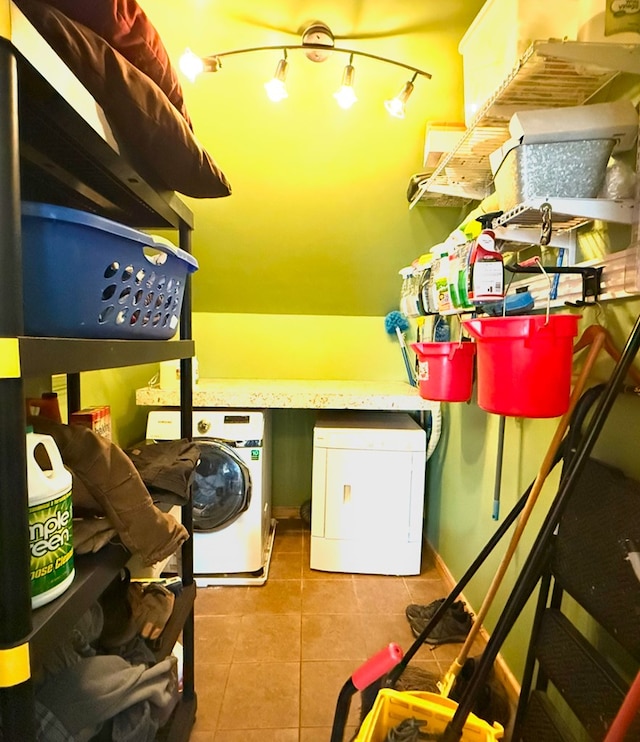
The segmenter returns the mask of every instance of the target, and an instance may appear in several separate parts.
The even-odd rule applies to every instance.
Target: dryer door
[[[216,531],[224,528],[236,520],[242,513],[248,509],[251,497],[251,479],[249,469],[232,447],[219,440],[199,438],[195,440],[200,450],[200,460],[196,468],[192,488],[193,510],[193,529],[199,531]]]

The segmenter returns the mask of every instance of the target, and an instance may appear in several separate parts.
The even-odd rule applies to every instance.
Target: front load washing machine
[[[267,579],[275,531],[275,522],[271,519],[270,418],[268,411],[193,410],[193,439],[199,449],[200,460],[196,468],[192,489],[193,511],[193,527],[194,579],[199,586],[264,584]],[[180,412],[176,410],[159,410],[148,413],[147,440],[172,440],[180,438]]]

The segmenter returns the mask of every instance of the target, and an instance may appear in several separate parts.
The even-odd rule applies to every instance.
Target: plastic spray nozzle
[[[477,216],[476,219],[481,225],[483,229],[490,229],[493,221],[504,213],[501,211],[494,211],[496,212],[491,212]]]

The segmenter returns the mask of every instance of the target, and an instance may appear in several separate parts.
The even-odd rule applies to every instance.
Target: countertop
[[[417,389],[402,381],[241,379],[201,379],[193,388],[193,408],[210,408],[322,409],[382,410],[401,411],[430,410],[439,404],[421,398]],[[136,404],[143,406],[179,406],[179,389],[162,389],[155,387],[146,387],[136,390]]]

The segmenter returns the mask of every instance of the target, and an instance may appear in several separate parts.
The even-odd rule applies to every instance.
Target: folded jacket
[[[188,503],[190,498],[190,487],[200,455],[198,445],[185,439],[164,441],[147,444],[143,442],[126,451],[148,489],[154,501],[160,501],[183,505]]]
[[[139,554],[144,565],[152,565],[170,556],[189,536],[188,531],[169,514],[161,512],[154,504],[148,491],[130,458],[115,444],[83,426],[63,424],[39,416],[28,418],[36,433],[49,434],[54,438],[65,464],[73,473],[73,488],[72,497],[74,510],[106,515],[118,533],[123,543],[132,553]]]

